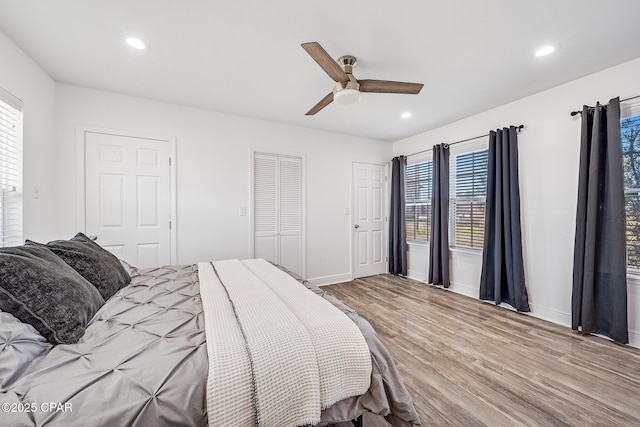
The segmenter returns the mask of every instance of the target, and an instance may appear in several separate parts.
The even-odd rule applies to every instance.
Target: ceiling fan
[[[334,89],[306,113],[306,115],[314,115],[335,100],[338,103],[346,105],[357,102],[360,98],[360,92],[383,93],[418,94],[424,85],[420,83],[414,83],[367,79],[358,81],[352,73],[353,68],[356,64],[356,57],[349,55],[341,56],[336,63],[318,42],[309,42],[301,45],[305,50],[336,83]]]

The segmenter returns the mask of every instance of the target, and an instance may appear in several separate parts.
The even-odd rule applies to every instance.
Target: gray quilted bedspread
[[[114,295],[98,312],[77,344],[51,346],[31,326],[21,323],[9,314],[0,312],[0,426],[207,426],[205,390],[208,363],[202,310],[196,265],[179,267],[172,266],[142,270],[133,275],[131,284]],[[371,411],[385,415],[396,426],[419,425],[418,417],[390,356],[379,341],[368,323],[345,305],[315,287],[305,284],[311,289],[337,305],[359,325],[371,350],[374,363],[371,389],[366,395],[344,400],[323,412],[323,424],[353,418],[362,412]]]

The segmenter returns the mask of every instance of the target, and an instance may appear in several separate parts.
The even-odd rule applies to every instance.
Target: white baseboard
[[[628,331],[629,337],[629,346],[640,348],[640,332],[638,331],[634,331],[630,330]]]
[[[346,273],[342,274],[306,279],[312,284],[318,286],[323,286],[340,283],[351,281],[352,279],[351,273]]]
[[[530,303],[531,312],[526,314],[564,326],[571,327],[571,314],[557,310]]]
[[[411,279],[426,283],[427,283],[427,274],[425,273],[409,269],[407,272],[407,277]]]
[[[464,284],[457,282],[451,282],[450,285],[449,290],[453,292],[467,296],[471,298],[478,299],[479,289],[476,287]]]

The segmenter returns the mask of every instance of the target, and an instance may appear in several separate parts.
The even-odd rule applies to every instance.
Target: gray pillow
[[[83,234],[79,233],[70,240],[60,240],[49,242],[46,246],[89,282],[96,287],[105,301],[107,300],[120,289],[128,285],[131,279],[119,259]],[[38,243],[27,240],[25,245],[43,245]]]
[[[68,344],[77,342],[84,333],[86,326],[99,308],[104,304],[104,300],[96,289],[80,275],[45,246],[19,246],[15,247],[0,248],[0,310],[12,314],[22,322],[31,325],[50,342],[54,344],[63,343]]]

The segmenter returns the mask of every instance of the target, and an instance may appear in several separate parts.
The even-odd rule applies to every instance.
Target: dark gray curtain
[[[405,186],[406,156],[393,157],[392,164],[390,213],[389,224],[389,272],[393,274],[407,275],[406,231],[405,222]]]
[[[530,312],[525,281],[522,249],[518,163],[517,128],[512,127],[490,132],[489,137],[486,207],[482,269],[480,285],[480,299],[493,301],[497,304],[505,302],[521,312]]]
[[[572,305],[572,328],[577,331],[580,326],[583,333],[601,333],[620,343],[628,343],[626,269],[625,211],[619,97],[609,101],[608,106],[602,106],[598,103],[595,108],[583,107],[580,158],[578,195],[574,257]]]
[[[438,144],[433,147],[432,191],[431,208],[431,231],[428,278],[429,283],[436,285],[441,285],[448,289],[450,284],[449,265],[449,242],[448,235],[449,203],[449,156],[450,158],[449,146],[445,144]]]

